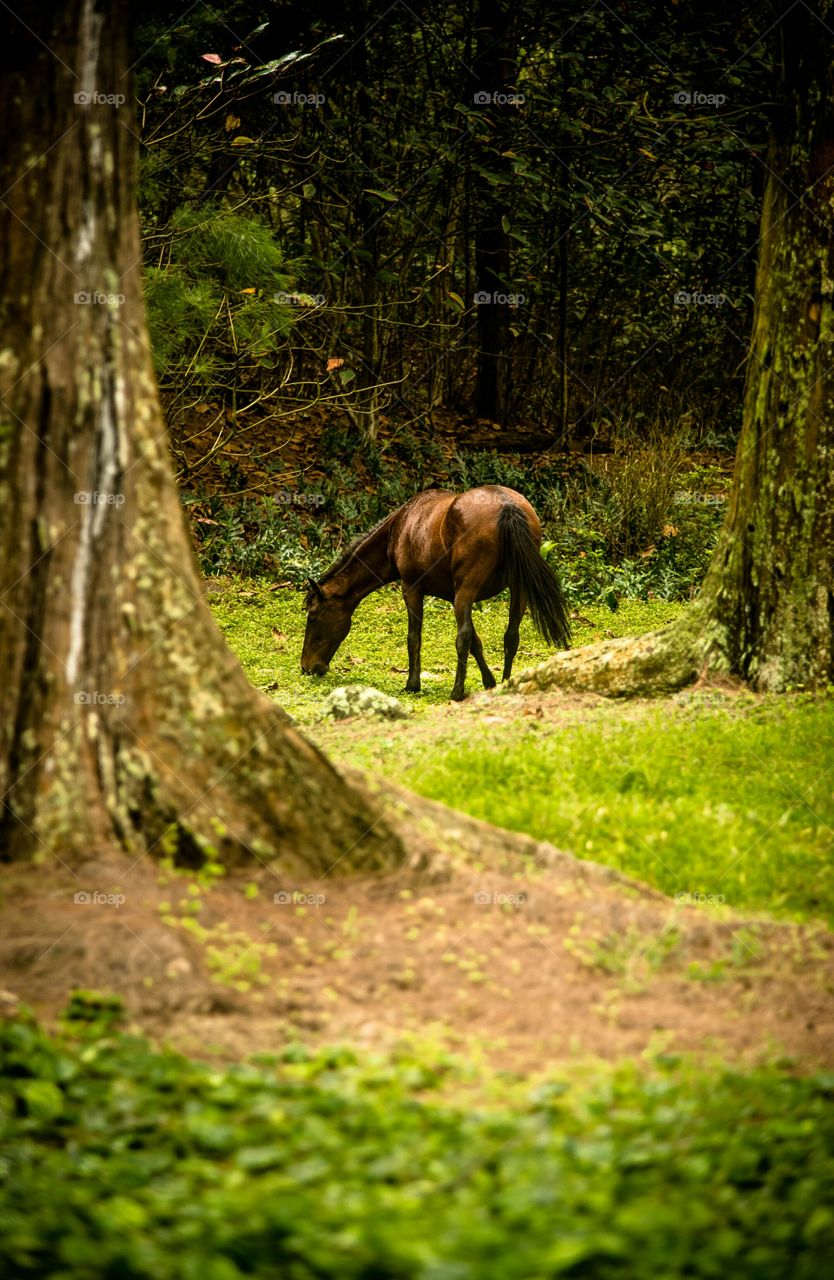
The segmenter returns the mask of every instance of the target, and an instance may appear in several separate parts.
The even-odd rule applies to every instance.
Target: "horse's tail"
[[[516,503],[506,502],[502,506],[498,516],[498,525],[501,559],[507,583],[511,590],[519,590],[524,596],[534,624],[547,643],[563,648],[570,648],[571,631],[567,608],[559,579],[543,558],[523,511]]]

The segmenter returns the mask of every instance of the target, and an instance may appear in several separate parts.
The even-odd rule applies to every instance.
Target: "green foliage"
[[[615,451],[594,469],[585,465],[566,487],[562,497],[565,524],[573,517],[595,530],[612,565],[634,557],[660,536],[671,514],[674,500],[686,462],[684,443],[679,433],[657,428],[648,441],[642,441],[631,432],[618,434]]]
[[[323,531],[316,522],[305,522],[296,507],[280,504],[271,497],[242,500],[239,504],[231,504],[218,499],[200,500],[198,508],[209,522],[194,525],[201,569],[206,576],[233,574],[280,577],[299,586],[323,570],[326,561],[335,557],[336,540],[331,536],[322,548]],[[306,494],[306,490],[295,490],[296,494]]]
[[[680,432],[656,429],[645,444],[634,438],[632,431],[618,437],[614,452],[594,468],[584,464],[560,490],[555,490],[545,508],[547,540],[542,550],[551,564],[560,572],[569,598],[576,603],[605,602],[615,609],[620,598],[684,599],[694,594],[707,569],[724,515],[728,479],[717,467],[694,466],[689,462]]]
[[[220,311],[221,293],[211,281],[192,281],[185,272],[173,265],[167,268],[148,268],[145,272],[145,292],[148,325],[157,376],[162,379],[184,371]],[[207,364],[208,357],[204,357],[197,371],[199,378],[217,376],[219,369],[217,362]]]
[[[270,228],[256,219],[251,213],[244,216],[222,209],[204,205],[199,208],[183,207],[173,214],[170,225],[175,260],[192,278],[212,278],[232,292],[255,287],[264,293],[287,287],[289,282],[283,271],[283,260]]]
[[[183,379],[206,395],[221,394],[235,384],[235,377],[255,364],[267,367],[273,362],[277,340],[291,328],[291,305],[279,299],[291,282],[271,230],[251,212],[240,215],[206,203],[198,208],[184,206],[175,211],[166,230],[155,237],[165,242],[165,265],[148,267],[145,273],[148,323],[157,374],[164,386],[175,383],[181,395]]]
[[[92,990],[75,989],[64,1013],[64,1021],[68,1029],[78,1034],[87,1034],[97,1037],[112,1032],[123,1022],[125,1014],[123,1002],[119,996]]]
[[[503,457],[496,450],[475,452],[458,453],[453,460],[449,472],[450,487],[462,490],[483,485],[498,484],[523,492],[534,503],[540,500],[544,494],[549,493],[551,480],[548,472],[543,473],[524,467],[519,463]],[[560,473],[553,483],[560,484],[562,477]]]
[[[270,1062],[218,1071],[127,1036],[104,1036],[90,1043],[51,1038],[23,1016],[0,1029],[3,1161],[0,1167],[0,1268],[5,1275],[36,1280],[224,1280],[333,1277],[349,1280],[527,1279],[567,1275],[616,1280],[640,1275],[818,1280],[834,1251],[834,1081],[829,1074],[800,1080],[772,1070],[701,1074],[669,1058],[645,1076],[626,1066],[583,1088],[552,1079],[507,1106],[475,1109],[445,1102],[440,1090],[464,1070],[452,1061],[407,1053],[365,1062],[338,1046],[312,1054],[293,1044]]]

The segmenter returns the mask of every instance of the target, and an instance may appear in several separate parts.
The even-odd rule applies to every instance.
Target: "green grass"
[[[350,633],[337,653],[326,678],[305,678],[300,672],[300,658],[305,626],[302,593],[291,590],[272,590],[260,579],[224,579],[207,582],[208,600],[216,620],[254,685],[265,690],[302,724],[314,721],[321,703],[333,688],[346,684],[368,684],[409,703],[418,713],[448,701],[456,664],[454,618],[450,604],[426,600],[422,656],[423,692],[418,696],[403,694],[407,672],[406,613],[398,586],[385,588],[368,597],[358,608]],[[609,636],[636,634],[658,626],[679,614],[682,605],[660,601],[624,601],[615,613],[606,606],[583,606],[582,614],[591,624],[574,622],[574,645]],[[496,676],[501,677],[503,635],[507,620],[507,601],[498,599],[486,602],[476,610],[475,623]],[[515,670],[541,662],[555,651],[542,642],[527,617],[523,623]],[[482,687],[476,665],[471,658],[467,688],[470,693]]]
[[[600,1280],[733,1276],[739,1280],[819,1280],[834,1257],[834,1076],[796,1079],[772,1067],[743,1075],[719,1067],[706,1073],[674,1057],[597,1072],[582,1083],[550,1078],[533,1089],[512,1077],[502,1099],[491,1106],[456,1099],[470,1068],[445,1055],[406,1048],[383,1059],[338,1047],[313,1053],[291,1043],[280,1055],[226,1070],[194,1062],[111,1030],[116,1009],[89,994],[72,1002],[73,1033],[51,1039],[25,1017],[0,1025],[0,1272],[18,1280],[274,1280],[371,1280],[534,1280],[565,1275]]]
[[[302,723],[313,724],[326,693],[342,683],[367,683],[400,697],[424,717],[434,710],[434,723],[364,724],[349,731],[328,723],[313,730],[328,753],[385,775],[422,794],[499,825],[526,832],[580,856],[614,866],[671,894],[704,895],[739,911],[750,909],[789,918],[834,917],[834,702],[797,696],[762,700],[746,694],[712,704],[709,695],[684,695],[658,703],[585,702],[566,709],[559,719],[511,716],[500,696],[482,709],[488,723],[437,717],[437,708],[447,707],[454,666],[454,622],[449,606],[428,601],[423,654],[424,694],[405,695],[405,613],[397,588],[384,589],[365,600],[327,678],[305,679],[298,668],[305,621],[300,594],[242,580],[217,583],[209,598],[219,623],[254,683],[265,689]],[[625,602],[615,614],[603,606],[588,607],[575,627],[575,643],[643,631],[673,618],[681,606],[654,602]],[[496,599],[477,611],[477,625],[494,668],[500,654],[507,604]],[[550,652],[525,619],[516,670],[544,659]],[[481,687],[472,662],[468,689]]]
[[[535,723],[468,745],[459,739],[422,761],[389,754],[388,770],[414,790],[496,824],[528,833],[584,857],[619,868],[671,894],[713,895],[735,910],[753,908],[791,917],[821,916],[834,923],[834,701],[803,698],[747,699],[729,708],[713,708],[696,697],[633,709],[624,720],[622,705],[609,704],[588,723],[553,728]]]

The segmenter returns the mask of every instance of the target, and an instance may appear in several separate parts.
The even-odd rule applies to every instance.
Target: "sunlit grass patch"
[[[545,725],[497,740],[460,743],[410,764],[407,782],[412,789],[496,824],[529,833],[583,857],[615,866],[689,903],[761,909],[781,915],[834,917],[834,701],[793,698],[754,700],[727,708],[705,706],[695,698],[656,706],[649,704],[623,722],[614,703],[608,715],[565,731]]]
[[[343,684],[368,684],[408,702],[416,712],[448,701],[456,664],[454,616],[449,603],[426,599],[422,655],[423,690],[419,697],[403,694],[407,672],[407,618],[399,587],[391,586],[369,596],[357,609],[351,631],[335,657],[326,678],[303,677],[299,667],[305,624],[302,593],[288,589],[273,590],[261,579],[224,579],[207,582],[208,599],[214,616],[254,684],[267,692],[300,722],[312,722],[329,691]],[[678,614],[683,605],[661,601],[624,601],[615,613],[605,605],[583,607],[580,620],[574,620],[574,646],[609,636],[636,634],[661,625]],[[503,635],[507,621],[507,601],[499,598],[476,607],[475,622],[494,673],[500,678],[503,659]],[[524,619],[515,670],[542,662],[555,651],[542,642],[528,618]],[[473,658],[466,687],[471,693],[483,687]]]

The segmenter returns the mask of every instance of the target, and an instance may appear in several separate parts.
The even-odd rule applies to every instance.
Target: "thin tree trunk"
[[[506,203],[506,188],[479,173],[476,183],[475,267],[477,296],[482,298],[477,311],[478,352],[476,398],[476,415],[505,423],[509,413],[509,308],[506,302],[497,300],[507,295],[510,270],[509,237],[505,228],[510,212]],[[504,0],[479,0],[475,92],[485,94],[493,101],[495,94],[509,94],[514,72],[514,59],[510,52],[509,34],[511,19]],[[509,134],[506,114],[512,107],[500,102],[486,108],[496,122],[490,146],[481,148],[480,163],[488,170],[510,171],[509,161],[501,154],[510,144],[498,141]]]
[[[148,849],[189,863],[254,855],[288,869],[381,865],[400,856],[400,846],[368,798],[347,784],[276,706],[251,688],[206,609],[176,490],[148,352],[139,268],[140,252],[135,203],[136,153],[126,7],[117,0],[55,0],[27,10],[27,27],[3,11],[0,92],[7,129],[1,171],[0,254],[6,291],[2,304],[0,491],[0,852],[8,857],[50,854],[69,859],[117,845],[140,857]]]
[[[560,435],[562,448],[567,445],[569,428],[569,380],[567,359],[568,353],[568,294],[569,280],[568,253],[570,238],[570,225],[565,216],[561,227],[559,269],[559,353],[560,375]]]

